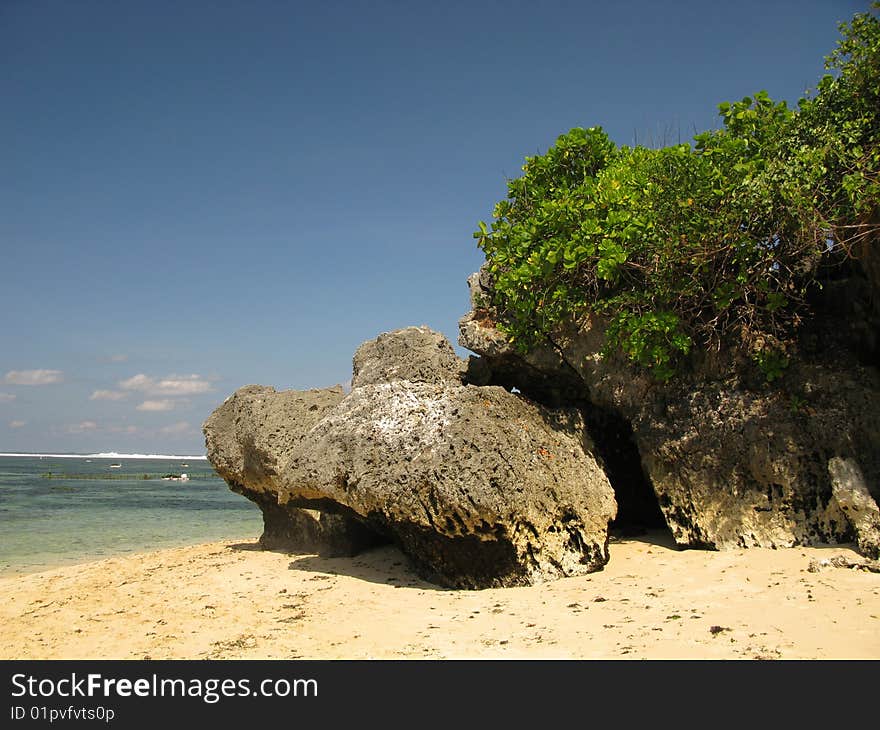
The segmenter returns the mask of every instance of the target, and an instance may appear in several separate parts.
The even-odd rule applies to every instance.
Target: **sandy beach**
[[[611,542],[611,560],[603,571],[531,587],[464,591],[442,590],[418,578],[397,548],[383,547],[352,558],[327,559],[259,550],[254,539],[212,543],[113,558],[0,580],[0,657],[7,659],[293,659],[502,658],[863,659],[880,657],[880,574],[821,564],[835,556],[860,559],[850,546],[716,552],[674,549],[664,536],[652,535]]]

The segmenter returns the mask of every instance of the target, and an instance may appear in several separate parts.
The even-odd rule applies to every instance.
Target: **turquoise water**
[[[0,574],[25,573],[122,554],[231,538],[256,539],[262,531],[260,511],[246,499],[231,492],[206,460],[158,459],[113,459],[0,456]],[[162,475],[187,473],[189,481],[162,480]]]

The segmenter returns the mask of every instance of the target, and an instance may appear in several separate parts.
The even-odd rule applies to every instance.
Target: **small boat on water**
[[[109,465],[110,468],[121,468],[122,465],[119,463],[114,463]]]

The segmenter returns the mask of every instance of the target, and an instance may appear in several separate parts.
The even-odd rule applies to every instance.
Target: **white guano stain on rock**
[[[443,429],[449,425],[451,404],[443,392],[432,398],[423,398],[401,386],[399,382],[377,386],[381,390],[389,391],[387,400],[383,402],[383,411],[374,422],[375,432],[384,443],[394,448],[400,448],[409,451],[418,451],[436,444],[442,436]],[[412,438],[417,432],[418,438]]]
[[[369,397],[359,399],[349,398],[342,402],[338,408],[316,424],[311,435],[319,438],[347,422],[357,423],[357,435],[368,440],[373,440],[389,448],[413,455],[431,448],[441,441],[444,428],[448,427],[453,416],[454,406],[441,386],[434,386],[434,391],[429,395],[413,392],[410,381],[396,381],[389,383],[361,386],[358,390],[361,394],[369,392]]]

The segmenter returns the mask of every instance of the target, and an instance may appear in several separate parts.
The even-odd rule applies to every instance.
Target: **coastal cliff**
[[[581,409],[598,445],[609,444],[605,460],[611,471],[635,459],[677,543],[684,547],[779,547],[857,541],[864,554],[875,558],[880,550],[876,530],[880,523],[876,502],[880,495],[880,378],[869,338],[853,334],[874,332],[872,323],[853,317],[859,299],[851,295],[843,304],[824,305],[816,319],[800,334],[798,354],[779,381],[772,385],[760,379],[730,351],[695,356],[682,376],[665,384],[606,349],[606,324],[599,316],[565,321],[526,355],[515,350],[496,326],[492,308],[478,305],[460,321],[460,344],[482,355],[484,382],[515,388],[539,402],[554,405],[564,403]],[[473,304],[488,301],[492,291],[484,271],[469,278]],[[854,268],[851,279],[842,284],[852,294],[866,291],[864,275]],[[845,463],[852,479],[834,476]]]

